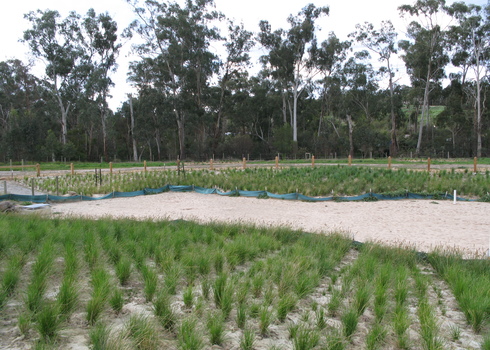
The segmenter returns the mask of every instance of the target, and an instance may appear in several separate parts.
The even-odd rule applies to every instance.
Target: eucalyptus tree
[[[61,140],[62,144],[67,144],[68,122],[68,117],[77,97],[75,93],[78,85],[81,79],[87,78],[82,73],[76,69],[83,56],[83,51],[74,38],[74,36],[79,27],[79,24],[74,16],[70,16],[64,20],[61,20],[58,11],[50,10],[43,11],[38,10],[35,12],[30,12],[24,16],[31,24],[31,28],[25,31],[22,41],[28,44],[32,54],[37,60],[45,64],[45,75],[42,79],[46,89],[49,91],[59,107],[59,120],[61,127]]]
[[[467,74],[470,69],[473,71],[473,75],[474,84],[469,84],[469,90],[474,101],[475,113],[474,123],[476,138],[476,153],[477,157],[481,157],[482,153],[482,117],[484,109],[485,92],[482,88],[482,82],[488,74],[490,62],[490,4],[483,8],[477,5],[468,5],[462,2],[455,2],[448,9],[449,14],[457,19],[458,25],[450,27],[450,33],[453,44],[453,49],[452,64],[462,69],[461,79],[463,87],[468,87],[466,83]]]
[[[338,77],[344,63],[351,47],[351,41],[341,41],[332,31],[326,40],[318,44],[315,40],[310,48],[310,52],[313,59],[311,63],[319,73],[319,78],[315,85],[320,89],[321,109],[318,124],[317,133],[317,137],[320,138],[322,132],[324,120],[328,120],[332,125],[336,135],[340,137],[334,122],[330,119],[334,114],[334,99],[340,95],[336,91],[338,91],[339,81]]]
[[[396,125],[396,120],[394,94],[395,89],[394,84],[395,71],[393,67],[393,56],[397,54],[397,45],[396,40],[397,34],[391,21],[382,21],[379,29],[375,29],[372,23],[357,24],[356,27],[357,30],[349,35],[357,41],[361,43],[367,48],[378,55],[378,59],[386,65],[380,68],[380,72],[388,77],[388,84],[390,96],[390,111],[391,129],[390,133],[391,137],[390,146],[390,156],[396,156],[397,150]]]
[[[373,112],[376,106],[376,93],[378,90],[378,78],[370,63],[368,62],[369,56],[366,50],[356,53],[346,61],[338,76],[341,92],[339,104],[337,108],[339,114],[344,116],[348,126],[349,136],[349,155],[354,156],[354,142],[353,137],[356,120],[363,118],[370,120],[373,118]]]
[[[140,35],[143,42],[135,47],[137,53],[143,58],[143,62],[152,66],[147,72],[152,73],[148,78],[151,85],[159,91],[170,103],[177,125],[180,157],[184,160],[186,153],[186,126],[189,118],[198,119],[206,113],[205,92],[211,78],[216,71],[218,64],[216,55],[211,52],[210,47],[211,41],[219,39],[218,30],[210,26],[211,22],[220,18],[221,14],[208,8],[213,5],[213,0],[187,0],[183,8],[177,3],[167,2],[128,0],[138,18],[133,22],[128,33],[136,32]]]
[[[39,156],[39,145],[43,143],[42,133],[46,131],[45,126],[49,127],[49,120],[37,119],[38,115],[49,115],[45,111],[45,105],[43,102],[42,90],[39,89],[37,78],[31,73],[30,68],[21,61],[16,59],[0,62],[0,157],[4,160],[10,158],[20,159],[33,158]]]
[[[219,79],[219,99],[215,113],[213,137],[213,152],[217,147],[219,142],[222,138],[226,115],[226,101],[228,96],[228,101],[232,104],[228,104],[229,108],[234,105],[231,93],[233,87],[240,89],[241,84],[236,84],[237,81],[241,81],[248,78],[247,70],[250,66],[250,51],[255,44],[252,32],[245,30],[243,24],[237,25],[230,21],[228,23],[228,34],[225,39],[224,46],[226,53],[224,61],[220,62]]]
[[[84,92],[88,99],[94,102],[98,109],[102,134],[103,148],[103,152],[106,162],[108,158],[107,141],[107,121],[108,107],[107,100],[109,96],[109,89],[114,85],[109,73],[116,71],[116,61],[121,45],[118,41],[117,29],[117,24],[108,13],[104,13],[97,15],[93,9],[90,9],[81,21],[81,30],[77,33],[78,39],[84,48],[85,58],[85,63],[88,73]]]
[[[290,15],[287,20],[291,27],[287,30],[280,29],[273,31],[268,21],[260,21],[260,25],[259,42],[270,52],[262,57],[262,61],[269,71],[272,76],[280,82],[283,90],[283,111],[284,121],[286,121],[286,99],[290,93],[292,96],[293,104],[291,113],[292,119],[291,124],[293,131],[293,145],[296,150],[297,146],[297,114],[298,100],[307,85],[318,72],[311,69],[313,67],[310,63],[312,58],[308,49],[313,41],[315,40],[317,27],[315,22],[319,17],[330,14],[327,6],[317,8],[314,4],[310,4],[306,6],[295,16]]]
[[[408,25],[407,34],[410,40],[403,40],[399,42],[399,47],[405,52],[402,56],[414,87],[423,91],[422,111],[419,126],[418,142],[416,148],[416,155],[420,154],[423,131],[423,127],[429,123],[429,101],[430,93],[437,84],[445,75],[444,69],[449,61],[446,49],[446,31],[441,27],[440,18],[445,12],[445,0],[418,0],[412,5],[403,5],[398,8],[402,16],[408,14],[415,19]]]

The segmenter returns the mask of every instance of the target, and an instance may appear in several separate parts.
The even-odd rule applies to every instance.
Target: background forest
[[[490,81],[490,3],[483,7],[458,1],[448,6],[444,0],[421,0],[399,7],[399,13],[410,21],[402,40],[390,21],[358,24],[347,41],[342,41],[332,32],[325,41],[318,40],[318,18],[329,15],[329,8],[310,4],[289,17],[287,28],[274,28],[264,19],[253,32],[231,21],[213,5],[213,0],[187,0],[184,4],[149,0],[125,0],[133,9],[135,21],[127,28],[122,28],[107,14],[91,10],[82,15],[73,12],[64,19],[54,10],[37,11],[25,14],[30,26],[21,39],[44,69],[43,76],[35,76],[30,65],[16,59],[0,62],[0,163],[10,160],[57,161],[63,160],[108,161],[184,159],[193,160],[232,158],[269,159],[280,153],[282,157],[301,158],[310,152],[319,158],[344,157],[428,156],[435,157],[484,157],[490,154]],[[111,110],[107,102],[114,84],[111,78],[117,68],[117,59],[123,43],[132,42],[135,59],[126,73],[135,89],[117,110]],[[260,57],[261,69],[252,69],[251,51],[258,46],[266,53]],[[396,70],[394,62],[402,58],[405,71]],[[410,84],[401,84],[401,77],[407,74]]]

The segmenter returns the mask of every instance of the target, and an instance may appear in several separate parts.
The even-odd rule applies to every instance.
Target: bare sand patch
[[[237,222],[262,226],[285,226],[308,232],[327,233],[340,230],[346,232],[359,242],[377,241],[389,244],[401,244],[413,247],[419,251],[427,252],[438,248],[461,250],[471,255],[485,255],[489,249],[490,229],[490,204],[478,202],[459,202],[455,204],[451,201],[411,200],[364,202],[308,202],[238,197],[230,197],[204,194],[167,192],[162,194],[84,202],[60,203],[53,204],[52,212],[64,216],[78,216],[94,218],[109,217],[122,217],[140,219],[181,219],[197,221],[201,223],[214,222]]]

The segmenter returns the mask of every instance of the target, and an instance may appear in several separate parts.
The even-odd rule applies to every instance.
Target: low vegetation
[[[338,232],[323,236],[303,233],[281,228],[267,229],[248,226],[215,224],[203,225],[182,221],[158,221],[54,219],[9,215],[0,217],[0,262],[1,328],[0,343],[20,348],[67,348],[80,344],[95,349],[159,349],[163,348],[200,349],[215,347],[250,349],[283,349],[381,349],[386,348],[415,349],[488,349],[490,334],[489,260],[467,261],[454,254],[442,252],[425,256],[401,247],[387,247],[369,243],[353,246],[351,240]]]
[[[452,194],[455,189],[460,196],[487,198],[490,191],[490,172],[474,174],[468,171],[444,170],[433,172],[403,169],[391,170],[384,168],[336,166],[298,167],[290,167],[278,170],[272,168],[223,169],[219,171],[201,170],[181,172],[161,168],[157,170],[145,172],[102,174],[102,183],[94,174],[66,175],[58,177],[43,177],[35,180],[36,187],[43,192],[66,194],[70,192],[87,195],[110,193],[114,191],[127,192],[138,191],[147,188],[161,188],[167,184],[196,186],[207,188],[216,188],[223,191],[243,190],[254,191],[267,191],[278,194],[299,193],[309,196],[330,196],[357,195],[371,192],[399,196],[408,192],[424,194],[437,194],[442,200],[446,194]],[[30,186],[31,178],[25,178],[24,182]]]

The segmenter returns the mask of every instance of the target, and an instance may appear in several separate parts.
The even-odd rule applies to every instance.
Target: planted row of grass
[[[21,273],[0,311],[1,317],[8,320],[17,319],[17,327],[23,330],[27,343],[61,347],[68,345],[69,339],[61,330],[80,326],[72,317],[81,314],[86,323],[86,342],[94,349],[112,348],[155,349],[169,347],[185,349],[200,349],[213,346],[239,346],[242,350],[264,345],[273,339],[285,342],[295,349],[346,349],[363,342],[366,349],[379,349],[394,346],[404,349],[416,347],[435,349],[451,343],[451,337],[438,327],[439,308],[430,297],[431,287],[439,277],[426,272],[432,268],[420,259],[413,251],[370,244],[365,245],[356,252],[351,249],[351,241],[339,235],[323,236],[299,233],[284,229],[269,230],[235,225],[200,225],[187,222],[161,222],[121,220],[83,221],[2,216],[0,226],[13,240],[6,240],[0,264],[2,286],[8,278],[12,259],[23,251],[23,263],[16,265]],[[457,259],[434,255],[431,259],[443,278],[463,263],[466,269],[463,273],[474,286],[463,293],[476,297],[485,290],[488,270],[477,264],[465,264]],[[486,317],[477,329],[470,317],[467,321],[475,331],[485,335],[490,330]],[[123,311],[125,306],[136,302],[140,311]],[[36,298],[30,297],[32,285],[41,286]],[[289,339],[275,339],[282,332],[288,334]],[[43,232],[42,236],[31,232],[38,228]],[[37,244],[27,244],[30,239],[38,239]],[[462,301],[460,305],[463,310],[468,303]]]
[[[445,280],[449,285],[465,315],[467,321],[472,327],[475,332],[480,333],[490,325],[490,260],[465,260],[456,254],[435,253],[429,255],[429,260],[438,272]]]
[[[293,193],[297,192],[310,196],[327,196],[356,195],[369,192],[402,195],[408,192],[427,194],[451,193],[456,189],[460,195],[483,197],[490,191],[490,172],[475,174],[443,170],[431,173],[404,169],[394,170],[364,167],[332,166],[320,166],[315,168],[287,168],[279,170],[269,168],[227,169],[217,172],[205,170],[198,170],[179,175],[176,171],[155,171],[106,175],[101,185],[95,182],[93,174],[69,175],[59,177],[59,192],[63,194],[73,191],[79,194],[90,195],[97,193],[109,193],[113,191],[130,192],[150,188],[159,188],[167,184],[178,185],[193,185],[208,188],[217,188],[224,191],[239,190],[266,190],[273,193]],[[56,193],[57,187],[55,178],[36,178],[36,186],[42,191]],[[26,178],[26,185],[31,180]]]
[[[42,170],[70,170],[70,162],[24,162],[23,165],[35,165],[39,163]],[[453,158],[449,159],[441,158],[433,158],[431,161],[432,164],[456,164],[465,165],[471,167],[474,161],[472,158]],[[73,162],[75,169],[109,169],[111,163],[105,162]],[[416,164],[427,164],[427,159],[423,158],[392,158],[392,164],[405,164],[409,165]],[[386,165],[388,161],[387,158],[368,158],[360,159],[356,158],[351,161],[356,164],[372,164],[377,165],[381,164]],[[144,162],[112,162],[113,169],[136,168],[143,168]],[[348,158],[336,158],[334,159],[320,158],[315,159],[315,164],[348,164]],[[169,161],[147,161],[147,167],[157,167],[176,166],[176,159]],[[311,164],[311,160],[299,159],[280,159],[281,164]],[[275,160],[256,160],[252,163],[259,164],[266,164],[275,165]],[[482,158],[478,159],[478,164],[490,164],[490,158]],[[241,162],[242,158],[238,160],[218,161],[222,163],[234,163]],[[209,162],[201,162],[199,163],[192,162],[184,164],[190,164],[191,168],[193,164],[205,164]],[[17,162],[13,161],[12,166],[21,166],[22,162]],[[0,166],[9,166],[11,163],[0,162]]]

